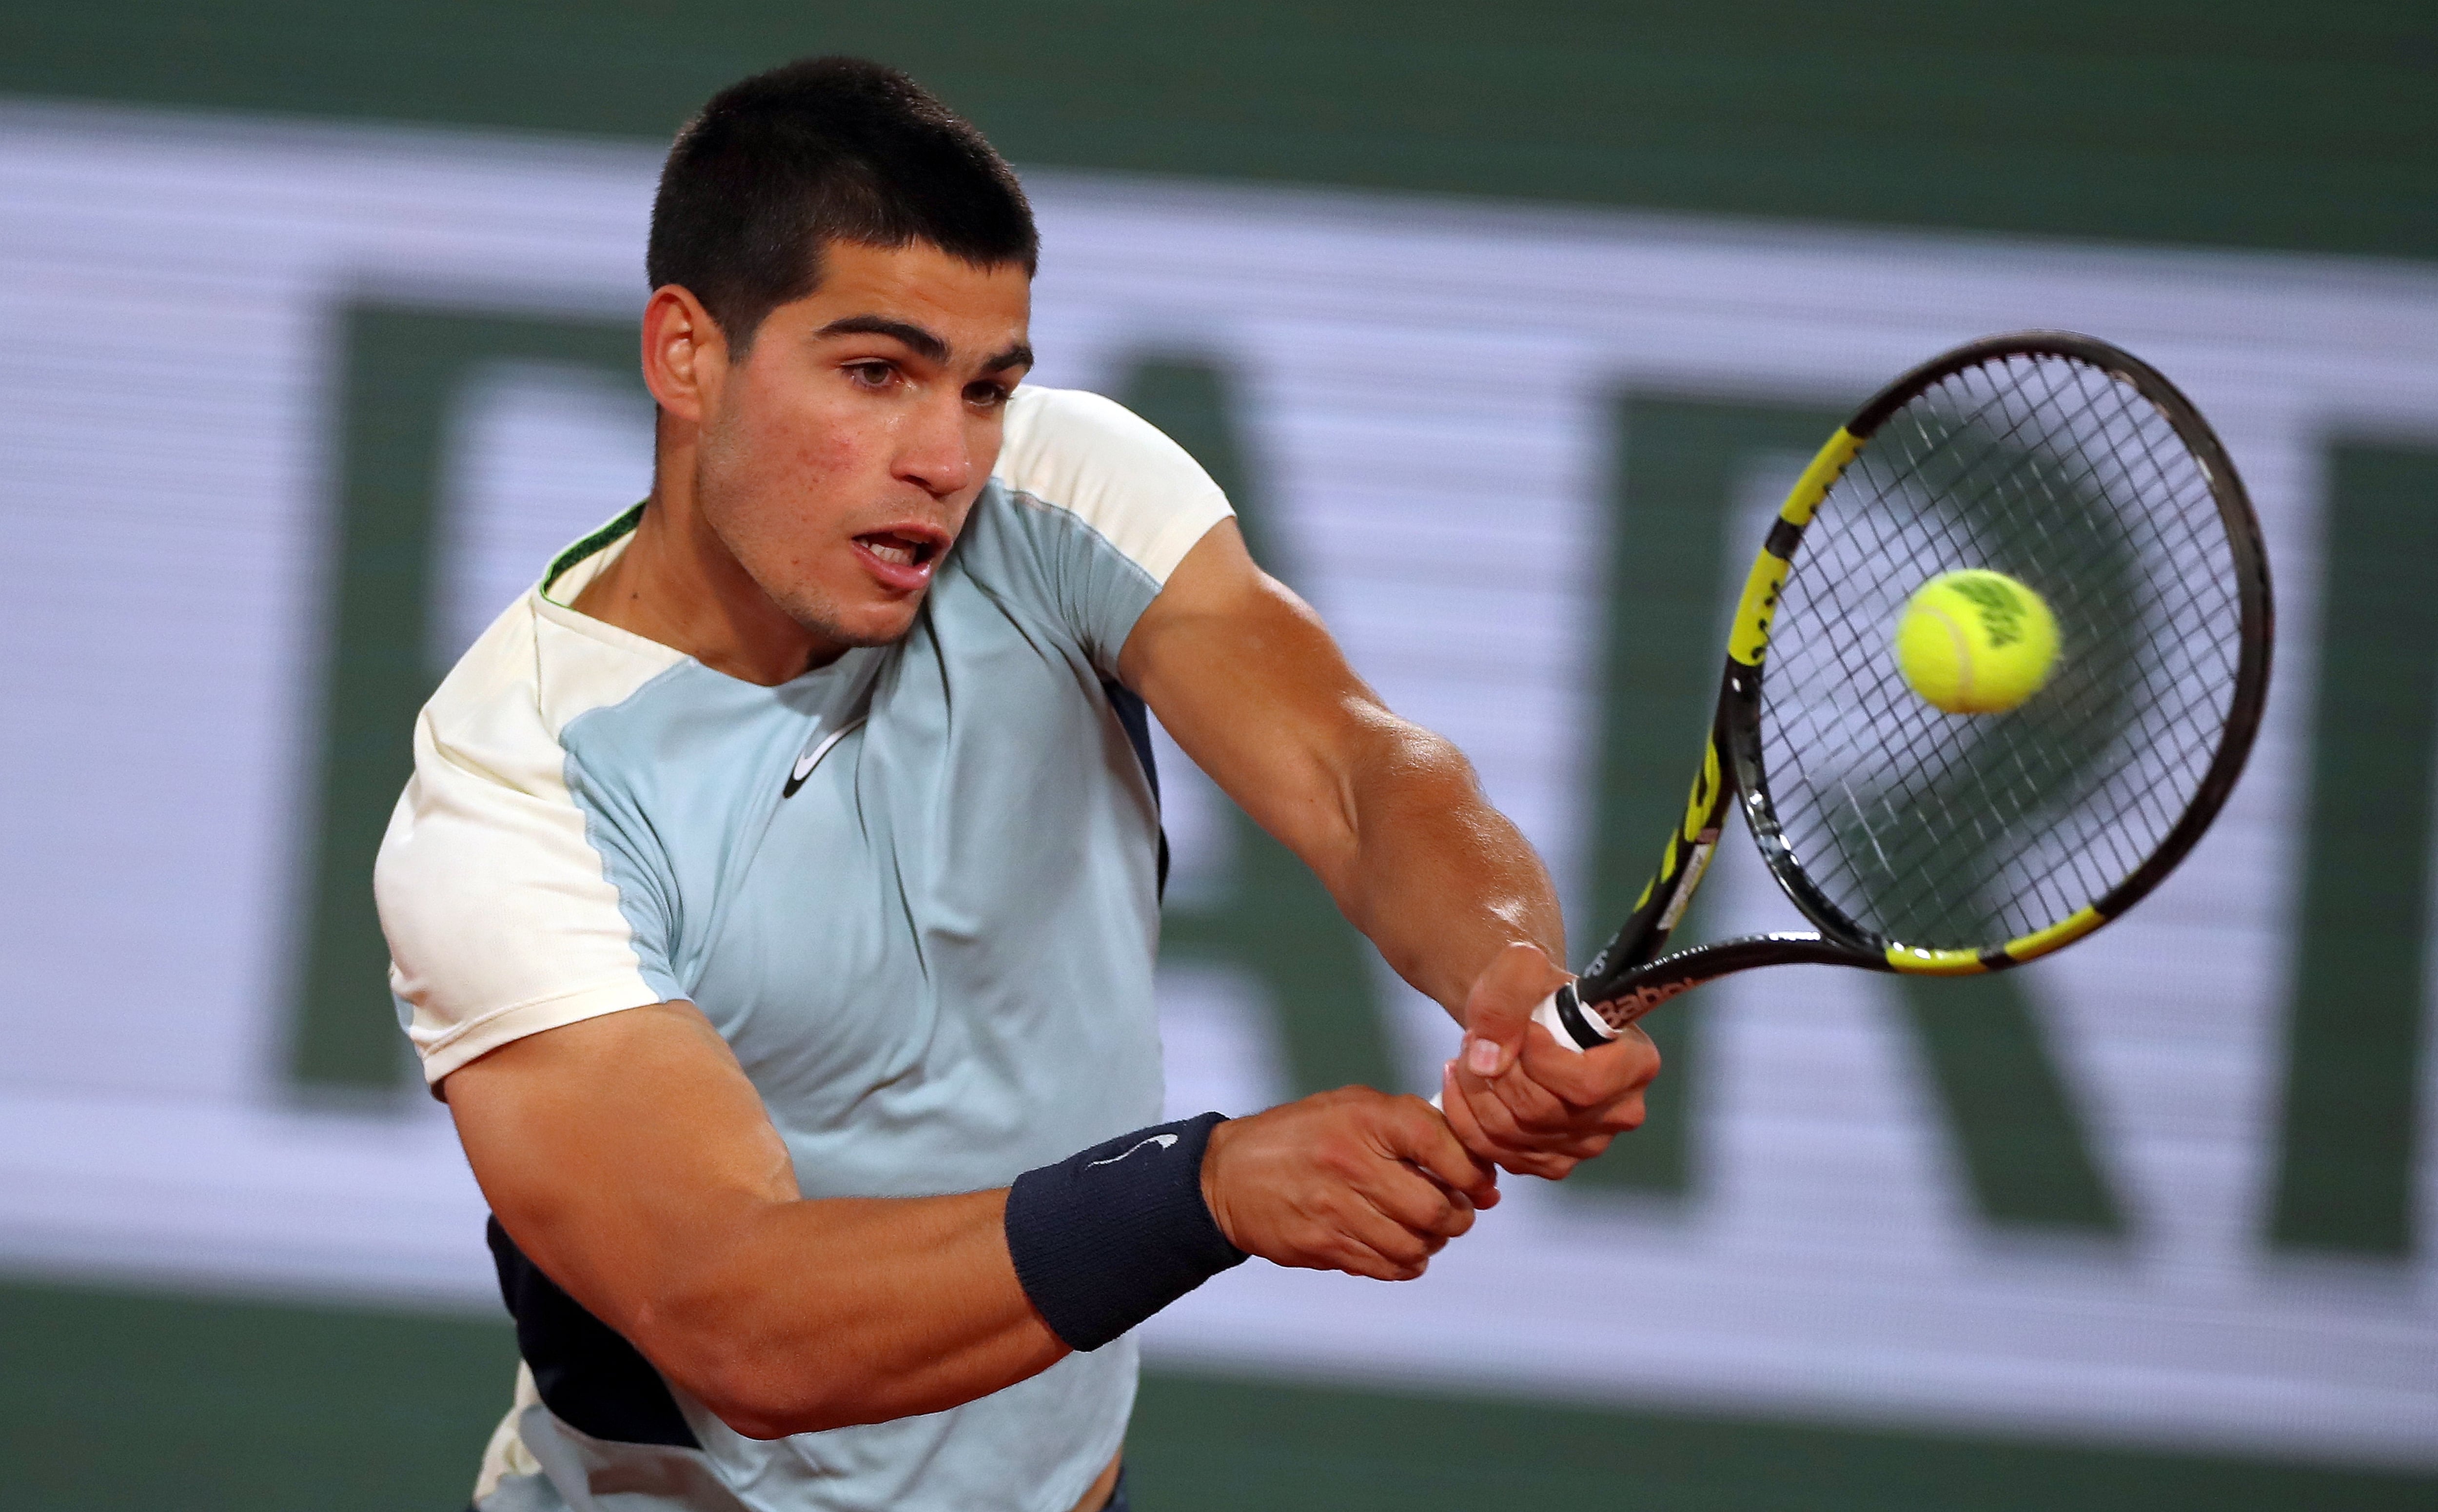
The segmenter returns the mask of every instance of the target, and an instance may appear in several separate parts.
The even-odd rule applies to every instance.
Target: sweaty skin
[[[1277,1263],[1409,1279],[1497,1197],[1494,1167],[1556,1176],[1634,1123],[1657,1058],[1634,1039],[1581,1057],[1524,1023],[1551,978],[1561,925],[1546,872],[1448,743],[1393,716],[1354,676],[1315,615],[1251,563],[1232,524],[1221,524],[1190,553],[1122,648],[1120,674],[1220,784],[1307,861],[1402,974],[1468,1024],[1480,1071],[1452,1071],[1445,1120],[1418,1099],[1348,1088],[1219,1125],[1204,1160],[1205,1198],[1230,1241]],[[1003,1242],[1004,1190],[920,1199],[801,1199],[786,1150],[729,1048],[691,1003],[675,1002],[592,1018],[516,1041],[460,1068],[442,1084],[474,1170],[500,1221],[536,1264],[740,1433],[767,1437],[942,1410],[1036,1374],[1067,1352],[1024,1297]],[[740,352],[687,290],[657,290],[644,314],[644,373],[660,408],[654,494],[626,552],[590,583],[574,607],[742,679],[775,686],[844,652],[903,636],[998,457],[1006,395],[1028,368],[1029,282],[1020,267],[971,265],[920,242],[893,250],[834,243],[814,293],[772,311]],[[1080,1505],[1104,1502],[1115,1464]]]
[[[1409,984],[1440,1003],[1468,1030],[1461,1062],[1451,1064],[1441,1091],[1451,1127],[1476,1156],[1517,1173],[1558,1179],[1643,1120],[1642,1090],[1658,1070],[1657,1050],[1638,1029],[1587,1054],[1561,1047],[1529,1015],[1566,976],[1549,962],[1563,954],[1563,922],[1547,873],[1519,832],[1486,800],[1465,758],[1445,739],[1396,716],[1354,673],[1316,613],[1252,562],[1231,520],[1199,541],[1138,624],[1120,655],[1121,678],[1143,696],[1185,751],[1252,817],[1314,869],[1342,910]]]

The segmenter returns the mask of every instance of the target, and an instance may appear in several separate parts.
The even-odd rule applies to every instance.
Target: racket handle
[[[1597,1018],[1583,1011],[1574,983],[1562,986],[1536,1009],[1531,1021],[1544,1027],[1561,1046],[1581,1051],[1610,1043],[1618,1036]]]
[[[1604,1027],[1596,1018],[1582,1012],[1574,986],[1570,983],[1562,986],[1535,1009],[1531,1022],[1541,1025],[1561,1046],[1579,1052],[1611,1042],[1616,1035],[1603,1032]],[[1434,1094],[1430,1099],[1431,1107],[1442,1108],[1441,1095]]]

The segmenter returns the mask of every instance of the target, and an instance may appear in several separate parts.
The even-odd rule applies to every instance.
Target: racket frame
[[[1584,1049],[1605,1043],[1651,1010],[1699,984],[1740,971],[1778,964],[1834,964],[1909,975],[1963,976],[2009,969],[2086,937],[2129,909],[2169,874],[2209,828],[2242,773],[2265,707],[2273,636],[2273,607],[2261,532],[2244,486],[2222,445],[2191,401],[2160,372],[2111,344],[2074,331],[2030,330],[1988,337],[1942,353],[1890,381],[1820,448],[1790,492],[1748,573],[1731,625],[1719,701],[1685,813],[1633,912],[1572,986],[1561,992],[1536,1015],[1560,1040]],[[1939,381],[1974,366],[2015,356],[2058,356],[2083,361],[2130,384],[2168,423],[2205,475],[2232,552],[2239,608],[2239,658],[2231,707],[2210,765],[2185,811],[2148,857],[2094,903],[2038,930],[1978,950],[1920,947],[1886,939],[1847,917],[1808,876],[1784,835],[1769,794],[1761,740],[1761,677],[1778,602],[1810,523],[1829,490],[1887,420]],[[1739,801],[1748,829],[1775,882],[1816,930],[1741,937],[1661,955],[1716,853],[1729,805]]]

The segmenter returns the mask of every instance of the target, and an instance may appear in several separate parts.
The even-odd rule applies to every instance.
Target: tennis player
[[[978,133],[897,72],[827,59],[752,78],[716,97],[671,149],[653,213],[642,362],[659,411],[652,495],[563,554],[468,652],[425,710],[376,880],[403,1017],[496,1217],[489,1232],[523,1365],[475,1490],[481,1512],[541,1509],[1087,1509],[1125,1505],[1118,1457],[1136,1386],[1135,1325],[1244,1258],[1405,1279],[1497,1197],[1494,1168],[1557,1177],[1634,1122],[1656,1058],[1639,1039],[1576,1056],[1525,1022],[1556,981],[1561,924],[1545,870],[1447,743],[1394,717],[1354,676],[1314,614],[1249,561],[1222,493],[1180,448],[1107,399],[1023,386],[1035,230],[1014,175]],[[1161,843],[1145,705],[1218,783],[1309,862],[1392,964],[1469,1027],[1442,1117],[1420,1099],[1351,1087],[1229,1121],[1214,1114],[1164,1124],[1153,994]]]

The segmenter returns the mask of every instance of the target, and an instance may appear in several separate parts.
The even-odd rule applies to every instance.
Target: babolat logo
[[[1952,583],[1953,590],[1970,600],[1977,608],[1988,644],[1994,648],[2007,645],[2021,640],[2023,634],[2024,607],[2020,595],[2004,584],[1984,578],[1963,578]]]
[[[1611,1029],[1619,1030],[1659,1006],[1689,990],[1695,984],[1691,981],[1678,980],[1638,987],[1592,1006],[1590,1011],[1606,1023]]]

